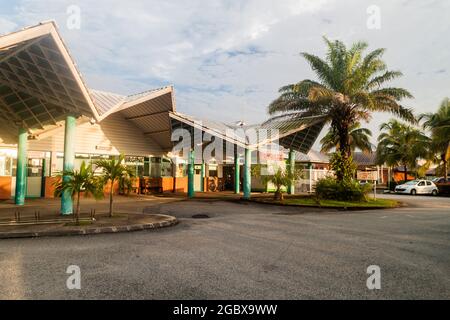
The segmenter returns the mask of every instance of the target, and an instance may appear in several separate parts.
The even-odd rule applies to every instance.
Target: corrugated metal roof
[[[154,94],[156,92],[164,90],[169,88],[172,86],[165,86],[159,88],[153,89],[138,93],[130,95],[125,98],[125,102],[131,102],[150,95]]]
[[[222,122],[199,118],[178,113],[171,113],[172,118],[190,125],[209,133],[214,134],[223,139],[231,142],[235,142],[245,147],[253,148],[254,149],[260,145],[266,145],[275,142],[286,148],[292,147],[295,150],[302,152],[308,152],[317,138],[323,126],[324,118],[315,116],[311,117],[303,117],[289,115],[272,118],[260,125],[240,126],[226,124]],[[250,129],[255,130],[256,137],[255,141],[248,141],[252,138],[244,133]],[[268,136],[268,132],[259,130],[278,130],[278,135]],[[264,138],[261,134],[265,134]]]
[[[361,165],[366,165],[371,166],[376,165],[376,153],[370,153],[358,152],[354,152],[353,155],[353,159],[356,164]]]
[[[329,163],[329,157],[328,155],[315,150],[311,149],[307,154],[299,152],[295,152],[295,156],[296,162],[318,163]]]
[[[91,88],[90,93],[99,114],[101,115],[124,102],[126,98],[126,96],[121,95],[113,93],[97,90],[92,90]]]

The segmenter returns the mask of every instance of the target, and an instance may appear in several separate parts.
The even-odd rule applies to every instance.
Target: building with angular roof
[[[322,117],[301,117],[290,115],[272,118],[261,124],[243,127],[227,125],[216,121],[202,120],[176,112],[174,86],[168,86],[127,96],[92,89],[88,87],[84,80],[58,31],[56,24],[51,21],[0,36],[0,199],[14,198],[17,205],[22,205],[27,197],[53,197],[52,186],[56,173],[79,167],[82,162],[125,155],[127,165],[135,169],[136,176],[149,179],[143,185],[136,186],[139,191],[146,190],[153,186],[159,191],[184,191],[205,190],[205,178],[214,174],[223,179],[225,164],[205,163],[203,152],[208,143],[201,142],[201,151],[192,156],[197,145],[192,138],[188,145],[189,154],[173,155],[173,149],[180,141],[177,137],[174,141],[174,130],[179,129],[189,132],[200,132],[201,141],[206,133],[216,140],[223,139],[228,148],[235,150],[233,154],[235,178],[235,191],[239,192],[239,181],[244,180],[244,196],[250,196],[249,188],[251,156],[261,146],[276,143],[289,150],[292,158],[295,151],[308,153],[324,124]],[[62,214],[72,212],[70,197],[62,195]],[[257,131],[256,141],[245,134],[236,134],[237,129]],[[278,137],[262,137],[260,132],[277,131]],[[242,178],[239,172],[242,157],[244,165]]]

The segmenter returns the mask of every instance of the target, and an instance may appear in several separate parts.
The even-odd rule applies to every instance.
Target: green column
[[[234,179],[234,192],[235,194],[239,194],[240,192],[240,168],[239,155],[236,151],[234,158],[235,172]]]
[[[194,169],[195,155],[193,150],[191,150],[189,154],[188,167],[188,196],[189,198],[193,198],[195,196],[194,185]]]
[[[27,130],[23,128],[19,128],[18,146],[17,153],[17,164],[16,177],[15,200],[15,205],[24,205],[25,201],[26,190],[27,168],[27,142],[28,134]]]
[[[202,161],[201,171],[200,182],[200,188],[201,192],[204,192],[205,191],[204,188],[205,169],[205,163],[206,162]]]
[[[75,144],[75,138],[76,118],[73,116],[67,116],[65,122],[64,150],[64,155],[63,170],[73,170],[74,166],[75,154],[74,150]],[[73,214],[73,206],[71,193],[69,191],[65,191],[62,195],[61,202],[61,215],[68,215]],[[70,180],[70,176],[63,176],[63,181],[67,181]]]
[[[243,189],[244,195],[244,199],[250,199],[251,193],[251,150],[249,149],[245,149],[244,164]]]
[[[294,174],[295,166],[295,153],[293,149],[290,149],[289,154],[288,164],[288,168],[287,169],[291,172],[289,173]],[[294,182],[289,186],[288,187],[288,194],[289,194],[293,195],[295,192],[295,186]]]

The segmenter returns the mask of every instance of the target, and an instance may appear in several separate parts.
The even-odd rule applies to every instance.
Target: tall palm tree
[[[80,196],[82,192],[86,195],[93,195],[97,199],[102,197],[101,186],[95,176],[92,169],[92,165],[88,165],[83,161],[80,167],[80,170],[65,170],[55,184],[55,196],[61,196],[65,192],[71,193],[72,198],[76,196],[75,214],[76,222],[79,225]],[[68,179],[63,179],[63,175],[69,177]]]
[[[422,114],[419,119],[424,121],[423,123],[423,127],[430,130],[432,139],[431,146],[432,156],[433,158],[437,153],[440,165],[442,162],[442,167],[445,179],[448,177],[448,162],[450,159],[450,98],[445,98],[436,113],[430,113]]]
[[[394,119],[393,119],[388,122],[381,125],[379,130],[384,131],[378,136],[377,157],[377,162],[380,164],[386,164],[391,167],[396,166],[403,166],[404,170],[404,179],[406,182],[408,169],[416,168],[418,158],[425,158],[429,152],[428,148],[430,140],[423,132],[418,129],[400,122]]]
[[[370,142],[370,137],[372,136],[372,132],[366,128],[361,128],[360,123],[356,123],[349,128],[349,140],[350,148],[352,152],[357,148],[366,153],[372,153],[372,145]],[[320,141],[322,145],[321,152],[326,153],[330,152],[334,148],[339,149],[339,137],[336,131],[332,127],[328,132]]]
[[[280,89],[281,96],[271,103],[268,109],[270,114],[283,113],[296,113],[300,116],[311,115],[322,115],[339,137],[339,152],[348,158],[351,154],[350,133],[352,126],[359,122],[369,120],[373,111],[389,112],[407,121],[416,122],[415,118],[411,110],[402,106],[399,102],[404,98],[412,98],[411,94],[406,90],[402,88],[383,86],[388,82],[403,75],[398,71],[388,71],[386,65],[382,59],[385,49],[377,49],[363,55],[368,46],[366,42],[356,42],[348,49],[342,41],[331,41],[324,37],[327,48],[327,53],[325,59],[309,53],[301,53],[317,76],[318,80],[303,80],[298,83],[285,86]]]
[[[113,202],[114,184],[119,180],[125,176],[129,177],[133,174],[129,168],[124,164],[124,155],[120,155],[117,159],[115,158],[108,160],[105,159],[96,161],[95,164],[97,167],[102,169],[102,181],[104,185],[110,183],[109,198],[109,216],[112,217],[113,215]]]

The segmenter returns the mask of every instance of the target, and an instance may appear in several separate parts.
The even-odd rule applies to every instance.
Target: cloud
[[[6,18],[4,18],[0,16],[0,34],[3,34],[8,33],[13,31],[17,28],[17,24],[10,20]]]
[[[450,10],[450,1],[410,1],[406,3],[384,0],[347,0],[343,1],[327,0],[212,0],[172,1],[150,0],[146,1],[98,0],[16,0],[8,3],[7,8],[1,10],[8,14],[0,17],[0,32],[6,32],[44,20],[55,19],[64,38],[87,82],[90,87],[126,94],[168,84],[174,84],[177,91],[177,106],[179,111],[231,122],[244,119],[247,124],[265,120],[267,106],[277,95],[278,88],[286,84],[309,78],[314,78],[314,74],[298,53],[304,51],[323,56],[325,51],[322,35],[340,39],[348,43],[359,40],[367,40],[372,48],[383,47],[388,49],[385,58],[390,68],[402,70],[406,77],[392,84],[410,89],[417,99],[404,102],[415,108],[417,113],[434,110],[445,95],[449,95],[450,76],[448,72],[435,73],[450,68],[450,24],[447,14]],[[375,3],[381,8],[381,30],[367,30],[367,7]],[[66,27],[67,15],[66,10],[69,5],[78,5],[81,10],[81,30],[70,30]],[[368,125],[376,137],[379,124],[388,119],[390,115],[376,115]]]

